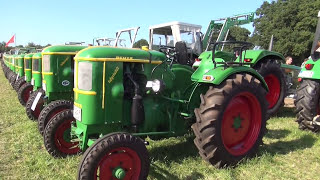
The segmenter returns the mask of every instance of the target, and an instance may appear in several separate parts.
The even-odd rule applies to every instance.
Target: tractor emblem
[[[67,86],[71,83],[67,80],[63,80],[65,81],[62,81],[62,85],[65,86]]]

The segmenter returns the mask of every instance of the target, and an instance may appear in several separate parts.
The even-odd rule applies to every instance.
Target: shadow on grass
[[[180,143],[163,145],[159,147],[156,147],[149,151],[150,155],[150,156],[154,161],[158,161],[164,164],[166,164],[169,162],[181,163],[185,158],[190,157],[195,157],[199,156],[198,151],[193,142],[194,137],[186,137],[186,141],[184,141]],[[152,166],[150,168],[150,175],[156,179],[180,179],[174,173],[162,168],[157,165],[153,163],[152,162]],[[204,177],[203,175],[197,172],[192,172],[192,174],[187,177],[183,179],[189,180],[193,180],[200,179]]]
[[[267,152],[273,155],[278,154],[288,154],[288,153],[293,151],[300,150],[307,148],[309,148],[313,146],[317,139],[311,135],[305,135],[300,138],[295,140],[289,141],[280,141],[266,145],[263,146],[262,149],[263,152]]]
[[[272,130],[273,129],[269,130],[268,130],[265,136],[265,137],[273,139],[277,139],[284,138],[289,134],[290,134],[290,131],[289,130],[281,129],[282,130],[278,129]]]
[[[282,107],[282,109],[281,107],[277,113],[276,113],[274,117],[290,118],[295,118],[295,112],[294,114],[295,107]]]
[[[180,162],[185,158],[187,157],[198,156],[198,151],[193,142],[194,137],[191,136],[186,138],[186,141],[174,144],[169,144],[163,145],[159,147],[154,148],[151,150],[149,152],[152,159],[162,162],[170,161],[171,162],[175,162],[179,163]]]
[[[162,168],[155,164],[151,164],[153,165],[150,168],[150,170],[149,175],[155,179],[161,179],[176,180],[181,179],[172,173]],[[189,176],[184,178],[186,180],[195,180],[200,179],[205,177],[201,174],[197,172],[191,172],[193,173]]]

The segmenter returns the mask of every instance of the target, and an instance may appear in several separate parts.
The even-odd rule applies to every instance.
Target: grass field
[[[269,130],[264,139],[264,145],[260,147],[258,155],[254,159],[243,160],[236,168],[218,169],[211,166],[202,160],[198,154],[193,142],[193,138],[192,134],[177,138],[171,138],[159,141],[150,141],[148,148],[152,162],[149,175],[149,179],[184,179],[188,180],[195,179],[271,179],[320,179],[320,139],[318,134],[314,134],[310,132],[298,130],[297,125],[294,121],[294,116],[293,109],[283,108],[278,116],[270,119],[267,126]],[[19,104],[16,93],[11,87],[1,69],[0,77],[0,180],[4,179],[53,180],[75,180],[80,156],[76,156],[63,159],[54,159],[47,153],[44,147],[42,138],[38,132],[37,123],[30,120],[26,115],[24,107]]]

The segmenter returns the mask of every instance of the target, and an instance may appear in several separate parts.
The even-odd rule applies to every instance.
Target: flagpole
[[[14,43],[15,41],[15,48],[16,46],[16,32],[14,35],[15,39]]]

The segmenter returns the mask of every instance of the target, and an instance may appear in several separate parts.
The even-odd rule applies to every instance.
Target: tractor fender
[[[307,70],[305,66],[302,67],[300,72],[298,76],[299,78],[308,79],[320,79],[320,70],[319,72],[320,66],[320,61],[314,61],[311,59],[305,62],[307,63],[304,64],[312,64],[312,68],[308,70]]]
[[[253,66],[262,60],[269,59],[275,60],[279,60],[284,63],[284,59],[285,59],[283,55],[277,52],[264,50],[247,50],[245,54],[245,59],[251,59],[251,64],[252,62]]]
[[[212,69],[206,73],[196,81],[198,81],[198,83],[204,83],[218,85],[220,84],[233,74],[242,73],[247,73],[253,76],[259,80],[264,88],[265,88],[267,92],[269,91],[268,87],[263,77],[257,72],[253,69],[249,67],[243,66],[239,66],[235,67],[228,67],[226,68],[222,67],[218,67],[214,69]]]

